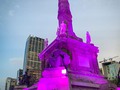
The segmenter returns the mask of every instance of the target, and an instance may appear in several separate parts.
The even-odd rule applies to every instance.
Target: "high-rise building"
[[[39,60],[38,56],[38,52],[39,54],[44,48],[44,39],[37,37],[32,36],[30,35],[27,40],[26,43],[25,52],[24,57],[23,72],[24,75],[27,70],[29,72],[27,72],[30,77],[30,83],[32,84],[38,81],[41,76],[42,64],[43,63]]]
[[[14,78],[10,78],[9,76],[6,80],[6,83],[5,90],[14,90],[14,86],[17,84],[17,80]]]
[[[20,81],[20,80],[22,77],[23,73],[23,69],[19,69],[17,72],[17,85],[19,85]]]

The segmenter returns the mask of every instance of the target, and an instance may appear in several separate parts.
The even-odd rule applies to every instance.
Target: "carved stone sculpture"
[[[49,66],[48,64],[48,66],[52,68],[55,67],[65,66],[69,64],[70,62],[70,58],[68,54],[62,51],[57,49],[57,50],[53,52],[48,61]]]
[[[91,37],[88,31],[86,33],[86,43],[90,44],[91,42]]]
[[[60,26],[60,34],[66,34],[67,27],[65,23],[64,22],[63,20]]]

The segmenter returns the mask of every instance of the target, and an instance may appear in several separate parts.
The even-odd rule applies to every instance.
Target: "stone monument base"
[[[24,89],[25,90],[70,90],[69,87],[70,89],[69,84],[69,78],[68,80],[66,69],[63,67],[58,67],[56,68],[47,68],[43,71],[42,76],[44,77],[40,78],[40,79],[38,83],[28,88]]]
[[[40,78],[39,82],[31,87],[30,87],[24,90],[116,90],[116,85],[112,84],[108,81],[102,76],[88,72],[79,72],[77,73],[76,71],[72,72],[69,71],[69,77],[68,79],[68,75],[65,68],[63,67],[60,67],[56,68],[48,68],[44,70],[42,74],[43,76],[44,77]]]
[[[84,72],[75,73],[73,72],[69,74],[71,75],[70,76],[71,80],[70,79],[71,82],[72,90],[116,90],[116,85],[113,84],[108,81],[109,80],[104,79],[104,77],[96,74]]]
[[[44,70],[42,74],[43,76],[44,77],[40,79],[38,83],[38,87],[37,90],[69,90],[69,80],[67,76],[66,75],[66,69],[63,67],[60,67],[56,68],[48,68]]]
[[[26,88],[28,87],[26,85],[18,85],[14,87],[14,90],[24,90],[22,89]]]

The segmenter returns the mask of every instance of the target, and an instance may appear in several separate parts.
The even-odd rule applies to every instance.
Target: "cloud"
[[[14,16],[15,12],[15,10],[9,10],[8,14],[11,16]]]
[[[23,64],[23,58],[17,57],[13,57],[15,58],[10,58],[9,60],[10,64],[14,65],[18,65],[22,66]]]

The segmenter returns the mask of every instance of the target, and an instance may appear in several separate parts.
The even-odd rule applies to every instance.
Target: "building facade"
[[[20,83],[20,81],[22,77],[23,73],[23,69],[19,69],[17,72],[17,85],[21,84]]]
[[[5,90],[14,90],[14,86],[17,84],[17,80],[14,78],[10,78],[9,76],[6,80],[6,83]]]
[[[102,72],[105,77],[109,80],[112,81],[112,80],[116,80],[118,76],[118,73],[120,66],[119,62],[113,61],[108,61],[110,62],[106,62],[102,63]]]
[[[38,81],[41,76],[42,64],[43,63],[39,60],[38,56],[38,52],[39,54],[44,48],[44,39],[38,37],[32,36],[30,35],[27,40],[26,43],[25,52],[24,57],[23,72],[24,75],[27,70],[29,72],[27,72],[30,77],[30,83],[32,84]]]

